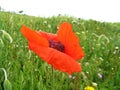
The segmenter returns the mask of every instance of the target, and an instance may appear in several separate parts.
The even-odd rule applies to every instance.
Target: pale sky
[[[72,16],[79,18],[86,19],[91,19],[100,21],[113,22],[120,22],[120,0],[0,0],[0,6],[6,10],[4,11],[11,11],[20,12],[18,11],[23,10],[25,14],[31,15],[34,16],[42,16],[42,17],[57,16],[59,14],[65,15]]]

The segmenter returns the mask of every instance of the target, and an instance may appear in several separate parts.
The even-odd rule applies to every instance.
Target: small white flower
[[[114,48],[117,50],[120,48],[117,46]]]
[[[48,24],[48,28],[51,28],[51,26],[52,25]]]
[[[42,22],[45,24],[47,24],[47,21]]]
[[[74,79],[77,77],[70,75],[69,74],[69,78]]]
[[[102,74],[98,73],[98,77],[101,78],[103,77]]]
[[[97,83],[93,82],[92,81],[92,85],[95,87],[97,87]]]

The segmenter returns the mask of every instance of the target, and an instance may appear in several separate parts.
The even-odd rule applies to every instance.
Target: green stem
[[[54,90],[54,70],[52,66],[52,90]]]
[[[0,68],[4,73],[5,80],[7,80],[7,74],[5,69],[4,68]]]

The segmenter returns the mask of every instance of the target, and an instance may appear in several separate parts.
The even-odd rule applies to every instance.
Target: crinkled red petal
[[[49,33],[41,31],[38,31],[39,34],[48,40],[53,40],[58,41],[57,36],[56,34]]]
[[[80,45],[79,40],[79,39],[72,30],[72,28],[71,24],[67,23],[69,22],[65,22],[61,24],[60,25],[58,31],[57,35],[58,33],[58,39],[63,45],[64,43],[65,49],[65,53],[72,57],[72,58],[76,60],[81,59],[84,55],[84,53]]]
[[[25,26],[22,26],[21,31],[22,33],[28,40],[29,41],[39,45],[49,47],[49,45],[48,40],[40,35],[35,31],[30,29]]]
[[[48,48],[40,46],[36,44],[29,42],[29,48],[33,51],[45,61],[53,66],[54,68],[63,72],[68,72],[66,73],[71,74],[76,72],[80,72],[82,70],[80,64],[72,58],[71,57],[67,55],[52,48],[50,48],[46,47]]]

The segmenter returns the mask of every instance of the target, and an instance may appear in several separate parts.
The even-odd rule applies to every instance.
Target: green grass
[[[84,90],[85,87],[89,85],[89,86],[93,86],[92,84],[93,82],[97,83],[97,87],[95,87],[95,90],[120,90],[120,23],[116,23],[100,22],[93,20],[85,20],[78,18],[66,16],[59,16],[46,18],[42,17],[36,17],[24,15],[15,14],[7,12],[0,12],[0,30],[2,30],[4,30],[7,34],[3,35],[3,31],[0,31],[0,68],[4,68],[5,69],[7,73],[8,79],[10,81],[13,90]],[[58,25],[63,21],[67,21],[71,23],[72,23],[73,27],[74,30],[80,39],[81,46],[82,46],[85,52],[85,56],[81,62],[83,70],[81,73],[77,73],[73,74],[72,78],[68,78],[70,77],[65,73],[55,70],[49,65],[45,62],[40,59],[36,54],[30,51],[29,50],[27,46],[27,41],[22,35],[20,31],[21,26],[24,24],[29,27],[35,30],[41,30],[39,29],[52,33],[56,33]],[[0,90],[3,90],[4,74],[1,69],[0,72]],[[12,43],[10,43],[10,39],[9,34],[12,38]],[[100,78],[99,75],[103,75]]]

